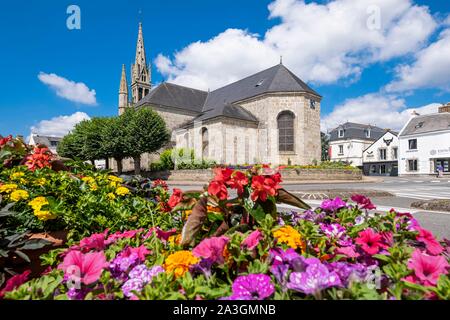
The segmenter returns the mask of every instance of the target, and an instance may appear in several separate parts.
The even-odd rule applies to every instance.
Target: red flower
[[[365,195],[353,195],[351,198],[351,200],[357,203],[362,209],[371,210],[376,209],[376,206],[374,205],[373,204],[369,198],[364,196]]]
[[[228,186],[233,189],[237,189],[237,192],[240,197],[243,194],[245,185],[248,185],[248,179],[247,175],[240,171],[235,171],[232,175],[231,179],[227,183]]]
[[[432,255],[437,255],[441,254],[444,250],[444,249],[441,245],[435,238],[431,232],[427,230],[420,227],[416,227],[416,229],[419,233],[420,234],[416,237],[416,241],[417,240],[424,243],[428,252]]]
[[[226,200],[228,196],[227,188],[225,184],[221,182],[213,180],[209,185],[208,188],[208,193],[211,195],[217,196],[220,200]]]
[[[167,183],[164,181],[160,179],[158,179],[153,181],[152,186],[154,188],[158,187],[162,187],[163,189],[167,191],[168,189]]]
[[[172,208],[173,208],[182,200],[183,194],[182,190],[175,188],[174,187],[173,192],[167,203]]]
[[[369,228],[365,230],[358,233],[359,236],[360,237],[356,238],[355,242],[360,245],[363,250],[367,253],[371,255],[377,254],[380,250],[381,249],[387,249],[385,248],[389,247],[382,242],[383,238],[382,234],[376,233],[371,229]]]
[[[268,196],[276,196],[277,190],[281,188],[279,184],[281,181],[281,174],[277,173],[271,176],[254,176],[252,180],[252,184],[251,186],[253,190],[251,197],[253,201],[257,201],[259,199],[266,201]]]
[[[0,291],[0,299],[4,298],[5,293],[9,292],[17,288],[22,284],[27,281],[29,276],[31,272],[30,270],[27,270],[20,274],[15,275],[9,279],[6,283],[5,287]]]
[[[231,178],[232,173],[233,175],[233,170],[229,168],[224,168],[226,169],[221,168],[217,168],[215,169],[214,170],[215,176],[213,180],[219,182],[223,183],[227,183]]]
[[[52,159],[53,155],[50,150],[46,147],[40,146],[38,146],[34,148],[33,154],[27,156],[25,164],[30,170],[35,171],[35,170],[45,168],[45,167],[49,168],[51,167],[51,163],[50,162]]]
[[[0,146],[2,146],[11,141],[12,141],[12,135],[10,135],[4,138],[1,138],[1,135],[0,138]]]

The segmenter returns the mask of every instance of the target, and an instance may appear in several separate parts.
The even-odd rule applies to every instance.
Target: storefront
[[[364,175],[377,176],[397,176],[398,174],[398,163],[397,161],[394,161],[390,162],[380,162],[364,163],[363,170]]]
[[[438,159],[434,159],[434,171],[436,171],[439,166],[442,166],[444,170],[444,173],[449,174],[450,172],[450,158],[440,158]]]

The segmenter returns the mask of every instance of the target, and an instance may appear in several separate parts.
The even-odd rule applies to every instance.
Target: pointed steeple
[[[119,93],[119,101],[118,103],[119,115],[122,114],[129,105],[128,96],[128,87],[126,75],[125,65],[123,63],[122,69],[122,73],[120,82]]]
[[[138,39],[137,40],[135,61],[132,65],[132,69],[131,71],[132,77],[131,81],[132,99],[133,103],[137,103],[139,101],[148,94],[151,88],[151,70],[146,61],[146,57],[145,50],[143,34],[142,23],[139,23]]]
[[[128,95],[128,86],[127,82],[126,73],[125,64],[123,64],[122,67],[122,73],[120,83],[119,94],[124,93]]]

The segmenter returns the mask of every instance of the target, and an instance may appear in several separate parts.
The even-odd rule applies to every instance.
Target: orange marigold
[[[273,236],[277,239],[279,243],[284,243],[288,245],[290,247],[294,249],[301,248],[304,250],[304,243],[300,234],[297,230],[290,226],[284,226],[280,228],[273,232]]]
[[[199,262],[200,259],[194,256],[191,251],[183,250],[174,253],[168,256],[165,261],[164,265],[164,269],[168,272],[173,272],[176,277],[180,277],[184,275],[188,271],[190,266]]]

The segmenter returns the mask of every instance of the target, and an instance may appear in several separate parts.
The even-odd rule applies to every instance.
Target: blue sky
[[[126,64],[128,76],[134,58],[138,24],[141,20],[143,24],[147,59],[152,62],[153,84],[166,80],[203,89],[214,88],[278,63],[279,55],[283,55],[284,64],[322,95],[322,117],[324,128],[346,120],[368,122],[381,126],[398,128],[412,108],[432,113],[436,103],[450,102],[450,21],[448,17],[450,6],[447,1],[412,1],[407,0],[367,1],[366,7],[352,5],[346,0],[321,1],[279,0],[210,1],[206,0],[176,1],[47,1],[24,3],[10,1],[3,4],[0,13],[0,38],[2,42],[0,53],[0,89],[0,134],[28,135],[32,126],[36,132],[56,134],[69,130],[74,123],[85,117],[116,115],[117,111],[117,94],[122,63]],[[361,23],[366,17],[368,5],[379,2],[380,6],[381,27],[373,32],[365,30]],[[69,30],[66,26],[67,8],[72,3],[81,8],[81,30]],[[50,80],[70,86],[78,82],[78,90],[58,96],[56,89],[50,85]]]

